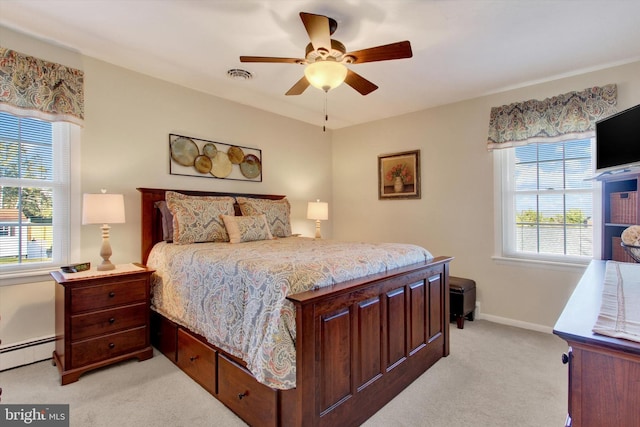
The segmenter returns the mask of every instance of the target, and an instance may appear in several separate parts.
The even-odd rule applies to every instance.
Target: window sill
[[[48,266],[50,267],[23,271],[19,271],[0,273],[0,287],[33,283],[44,282],[52,280],[49,272],[56,270],[57,266]]]
[[[568,271],[569,270],[582,272],[588,265],[591,260],[581,261],[558,261],[542,260],[526,258],[521,258],[498,256],[492,256],[492,260],[499,265],[519,266],[524,267],[539,268]]]

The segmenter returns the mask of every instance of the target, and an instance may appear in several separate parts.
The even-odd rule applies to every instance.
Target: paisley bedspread
[[[416,245],[381,243],[349,243],[299,237],[241,243],[199,243],[187,245],[178,245],[161,242],[154,247],[148,260],[148,266],[157,270],[152,277],[152,307],[161,314],[203,336],[211,343],[246,362],[247,367],[260,382],[276,389],[287,389],[295,387],[296,372],[295,355],[295,308],[286,296],[322,287],[416,263],[430,260],[434,257],[426,250]]]

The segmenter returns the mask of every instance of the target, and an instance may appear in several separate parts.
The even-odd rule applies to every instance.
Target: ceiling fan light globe
[[[322,61],[317,61],[306,66],[304,72],[306,78],[311,85],[326,92],[337,87],[344,82],[348,70],[344,65],[335,61],[326,60]]]

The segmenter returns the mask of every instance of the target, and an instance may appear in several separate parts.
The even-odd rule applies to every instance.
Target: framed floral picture
[[[420,199],[421,195],[420,188],[420,150],[403,152],[378,156],[378,177],[379,199]]]

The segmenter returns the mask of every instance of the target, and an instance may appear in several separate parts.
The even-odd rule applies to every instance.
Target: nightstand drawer
[[[71,363],[73,367],[81,366],[115,357],[145,346],[148,341],[148,331],[145,325],[138,328],[83,341],[77,342],[71,344]]]
[[[140,301],[145,301],[146,297],[146,290],[147,278],[138,278],[140,279],[124,281],[96,286],[81,287],[71,290],[71,313],[73,314],[85,311],[92,310],[92,311]]]
[[[123,330],[146,325],[148,312],[147,306],[144,302],[138,304],[126,306],[119,308],[94,312],[90,312],[85,314],[71,316],[71,339],[73,342],[94,336],[108,334]]]

